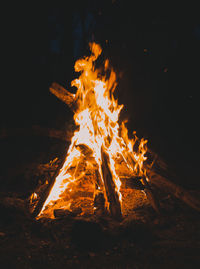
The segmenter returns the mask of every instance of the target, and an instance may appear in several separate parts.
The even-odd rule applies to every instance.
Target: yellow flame
[[[100,174],[101,178],[101,183],[103,186],[103,180],[101,170],[101,148],[104,147],[110,158],[110,168],[113,176],[120,201],[122,199],[120,191],[121,182],[116,170],[116,157],[120,155],[123,159],[130,170],[138,174],[144,174],[143,164],[146,159],[145,154],[147,149],[146,146],[147,140],[142,139],[136,152],[133,150],[137,137],[129,140],[128,133],[125,122],[119,123],[119,115],[124,105],[119,105],[113,94],[117,86],[115,73],[109,65],[109,61],[106,59],[104,66],[105,71],[110,70],[110,77],[103,76],[99,70],[95,68],[95,61],[101,53],[101,48],[98,44],[90,43],[91,56],[80,59],[76,62],[74,67],[76,72],[81,72],[79,78],[72,81],[71,85],[76,87],[77,91],[75,95],[77,102],[77,109],[74,115],[75,124],[80,128],[74,134],[71,141],[64,164],[57,177],[48,197],[45,202],[39,216],[50,209],[62,196],[64,192],[71,192],[70,183],[78,181],[76,172],[71,172],[71,167],[78,167],[80,160],[84,157],[82,152],[79,150],[78,145],[86,145],[91,151],[91,155]],[[71,200],[65,203],[65,208],[70,208]]]

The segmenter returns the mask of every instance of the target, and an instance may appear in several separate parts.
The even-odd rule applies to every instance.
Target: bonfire
[[[83,216],[89,214],[108,215],[120,221],[123,216],[122,207],[123,199],[121,189],[122,182],[128,180],[136,183],[147,196],[155,210],[159,212],[159,207],[154,195],[150,186],[151,179],[148,174],[152,165],[144,165],[147,161],[147,140],[138,138],[135,131],[130,139],[126,126],[126,122],[120,119],[120,113],[123,108],[115,98],[114,93],[117,86],[117,80],[116,75],[107,58],[100,69],[96,67],[96,61],[102,51],[101,46],[95,43],[89,43],[91,55],[87,57],[77,60],[74,67],[76,72],[79,72],[80,76],[71,82],[71,86],[78,88],[75,94],[66,90],[61,86],[54,82],[49,90],[67,104],[74,111],[74,121],[77,128],[72,136],[69,148],[66,151],[66,157],[60,169],[51,182],[47,182],[48,187],[43,195],[34,192],[31,196],[32,211],[35,217],[39,218],[43,217],[54,218],[56,214],[61,211]],[[175,193],[178,197],[183,196],[183,191],[173,184],[163,183],[168,187],[169,191]],[[195,207],[191,197],[186,196],[185,202]],[[153,180],[158,186],[158,182],[154,176]]]

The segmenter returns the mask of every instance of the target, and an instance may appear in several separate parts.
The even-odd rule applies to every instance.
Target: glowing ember
[[[53,218],[53,211],[56,209],[65,209],[72,210],[74,201],[81,205],[81,201],[88,202],[93,201],[95,194],[100,192],[104,194],[107,209],[111,211],[110,202],[106,194],[105,177],[103,169],[103,158],[107,165],[107,169],[111,172],[117,199],[121,204],[122,198],[120,191],[121,182],[119,170],[122,162],[130,174],[142,176],[146,174],[142,164],[146,159],[145,155],[147,141],[143,139],[139,142],[138,138],[134,135],[133,139],[128,139],[128,132],[124,122],[119,123],[119,115],[124,105],[119,105],[117,100],[114,97],[114,91],[116,87],[116,75],[110,66],[108,60],[105,61],[103,72],[95,68],[95,61],[101,53],[101,48],[98,44],[90,43],[91,56],[76,61],[75,66],[75,71],[80,73],[80,77],[72,81],[71,85],[77,87],[77,91],[73,98],[76,100],[76,110],[74,116],[75,124],[79,127],[72,137],[65,161],[45,202],[38,216],[47,216]],[[89,193],[83,197],[79,193]],[[34,194],[31,199],[37,199]],[[133,149],[137,143],[136,151]],[[88,172],[91,175],[88,180]],[[82,214],[85,214],[83,209]]]

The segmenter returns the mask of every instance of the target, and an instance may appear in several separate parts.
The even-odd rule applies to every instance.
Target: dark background
[[[74,63],[76,59],[88,53],[87,42],[93,40],[100,43],[103,48],[103,57],[108,57],[117,73],[118,79],[118,87],[115,94],[119,97],[119,103],[123,103],[125,107],[122,117],[128,117],[130,131],[136,130],[139,137],[144,137],[148,139],[150,147],[167,161],[171,168],[175,170],[183,184],[192,188],[199,187],[198,165],[199,161],[199,87],[199,65],[200,33],[199,14],[193,9],[180,7],[177,11],[172,7],[165,5],[154,7],[150,5],[136,6],[135,2],[118,0],[114,1],[72,1],[69,5],[61,6],[57,3],[52,6],[36,6],[32,4],[25,6],[13,5],[6,8],[2,23],[3,27],[2,38],[3,68],[6,72],[5,78],[5,85],[1,89],[1,128],[18,127],[27,127],[36,124],[56,128],[67,128],[69,121],[73,116],[69,109],[55,97],[50,94],[48,89],[51,83],[55,81],[70,89],[70,81],[77,76],[73,70]],[[88,25],[82,34],[79,26],[80,22]]]

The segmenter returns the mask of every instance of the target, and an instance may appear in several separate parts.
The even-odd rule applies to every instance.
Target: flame
[[[38,216],[39,217],[46,213],[53,218],[52,210],[56,208],[62,208],[69,209],[72,202],[70,198],[70,194],[80,179],[85,177],[86,169],[93,169],[97,171],[99,175],[99,180],[96,188],[105,192],[103,177],[101,169],[102,161],[101,150],[103,147],[109,157],[109,165],[115,185],[115,189],[118,194],[120,202],[122,200],[122,196],[120,192],[121,181],[117,171],[117,162],[120,157],[133,174],[145,175],[143,164],[146,159],[145,155],[147,148],[146,146],[147,140],[142,139],[139,144],[136,151],[132,149],[139,141],[134,132],[134,138],[129,139],[125,122],[119,123],[119,115],[124,105],[119,105],[113,94],[117,86],[116,79],[116,74],[111,67],[107,59],[104,64],[104,76],[95,66],[95,62],[102,51],[100,46],[95,43],[90,43],[91,56],[77,60],[74,67],[76,72],[80,72],[79,78],[72,81],[70,86],[75,86],[77,89],[75,96],[77,103],[77,108],[74,117],[75,124],[79,127],[72,137],[65,161],[45,202]],[[80,168],[83,161],[85,164],[85,169]],[[65,195],[69,195],[67,200]],[[94,180],[93,185],[97,183]]]
[[[36,200],[37,200],[38,197],[37,193],[35,193],[35,192],[31,194],[30,198],[29,198],[31,203],[32,203]]]

